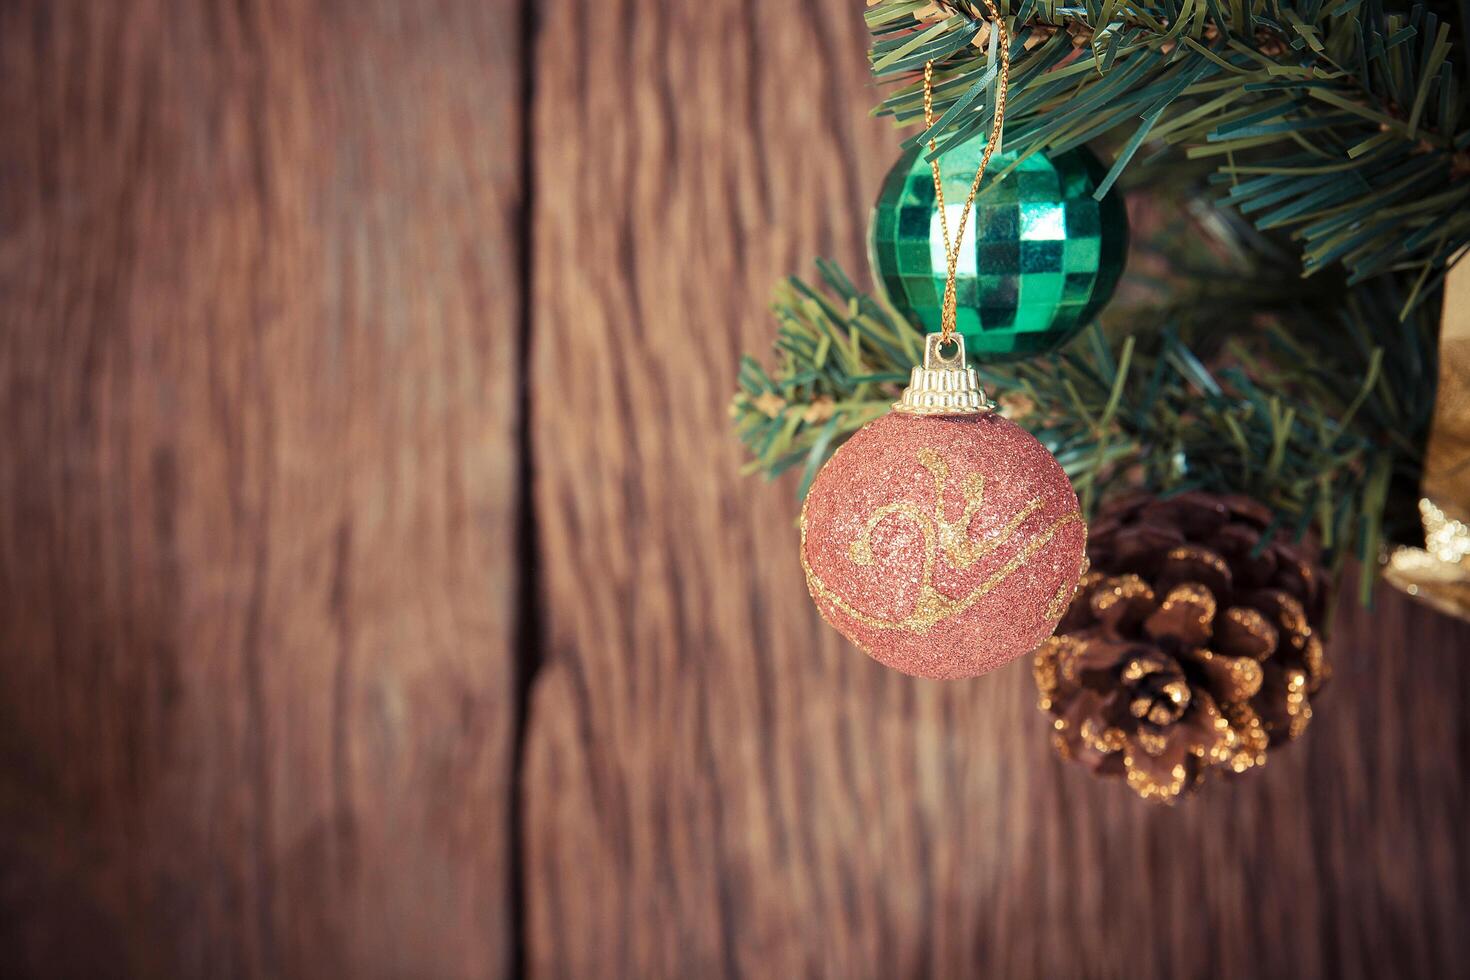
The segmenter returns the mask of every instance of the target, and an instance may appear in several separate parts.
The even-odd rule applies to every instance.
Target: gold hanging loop
[[[938,157],[930,160],[941,223],[946,261],[946,280],[941,319],[941,343],[948,345],[954,339],[956,331],[956,277],[961,244],[974,201],[993,153],[1001,140],[1007,97],[1010,57],[1008,31],[993,0],[983,0],[991,21],[1000,62],[995,92],[994,119],[982,157],[961,213],[956,236],[951,238]],[[923,77],[923,104],[926,129],[933,129],[933,60],[926,62]],[[935,152],[937,143],[932,135],[927,144],[931,155]]]

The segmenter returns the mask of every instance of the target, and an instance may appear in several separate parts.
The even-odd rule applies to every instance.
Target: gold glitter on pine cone
[[[1237,773],[1265,763],[1268,750],[1300,735],[1311,719],[1310,699],[1327,680],[1328,671],[1318,633],[1327,597],[1314,547],[1268,535],[1270,512],[1252,499],[1191,492],[1164,500],[1139,495],[1106,508],[1092,526],[1087,549],[1091,565],[1055,635],[1036,651],[1034,670],[1042,710],[1053,715],[1053,741],[1060,755],[1089,767],[1097,775],[1121,776],[1142,798],[1171,803],[1197,788],[1211,767]]]

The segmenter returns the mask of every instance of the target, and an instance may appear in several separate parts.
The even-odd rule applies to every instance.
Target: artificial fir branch
[[[1215,162],[1213,182],[1224,201],[1262,228],[1288,230],[1301,244],[1303,273],[1312,274],[1341,263],[1355,283],[1392,270],[1411,273],[1404,313],[1438,283],[1451,259],[1470,241],[1470,135],[1461,76],[1452,65],[1449,24],[1420,4],[1407,13],[1387,13],[1379,0],[1186,0],[1140,3],[1093,0],[1073,6],[1046,0],[998,5],[1013,20],[1012,71],[1004,149],[1023,156],[1043,150],[1059,152],[1117,130],[1128,134],[1099,193],[1105,192],[1141,151],[1157,153],[1179,146],[1188,157]],[[912,139],[939,138],[939,149],[982,135],[989,125],[994,72],[987,54],[990,33],[982,5],[954,0],[880,0],[869,8],[875,75],[899,83],[880,109],[905,124],[923,115],[917,75],[926,60],[936,59],[936,125]]]
[[[1147,273],[1132,272],[1134,300],[1115,303],[1102,319],[1130,325],[1128,336],[1097,327],[1059,354],[1008,365],[983,365],[979,371],[1006,413],[1031,429],[1062,462],[1088,511],[1108,495],[1141,486],[1158,494],[1198,489],[1249,494],[1271,507],[1281,525],[1297,534],[1313,528],[1339,568],[1349,555],[1362,558],[1364,595],[1371,582],[1380,543],[1415,539],[1414,500],[1433,398],[1435,317],[1422,306],[1402,325],[1396,318],[1405,298],[1401,276],[1348,288],[1337,282],[1303,294],[1289,273],[1273,272],[1271,242],[1229,238],[1245,232],[1237,223],[1214,226],[1235,254],[1213,268],[1201,260],[1200,225],[1184,222],[1155,231],[1153,249],[1175,265],[1142,289]],[[773,476],[799,466],[801,496],[828,455],[857,428],[887,411],[917,357],[921,336],[908,322],[856,288],[835,265],[820,262],[821,289],[790,279],[776,293],[777,364],[769,371],[753,358],[744,359],[732,412],[736,430],[753,457],[750,469]],[[1398,338],[1390,347],[1379,342],[1387,324]]]
[[[1281,528],[1318,534],[1338,570],[1354,554],[1362,561],[1361,594],[1368,596],[1382,545],[1420,537],[1415,503],[1435,394],[1438,286],[1450,262],[1470,241],[1470,126],[1440,4],[1390,14],[1379,0],[1164,0],[1160,2],[997,0],[1012,26],[1012,68],[1004,138],[1012,167],[1031,152],[1060,152],[1104,136],[1116,146],[1104,188],[1131,183],[1171,219],[1137,235],[1125,285],[1095,327],[1057,355],[980,369],[1005,411],[1033,431],[1062,461],[1089,510],[1113,493],[1140,486],[1160,495],[1192,489],[1248,494],[1269,506]],[[919,331],[885,304],[861,292],[835,265],[820,263],[820,287],[792,278],[777,288],[777,358],[770,370],[745,357],[731,414],[756,470],[771,476],[799,467],[799,496],[837,445],[889,407],[921,349]],[[985,134],[994,112],[995,54],[983,4],[964,0],[876,0],[869,9],[875,75],[897,83],[878,110],[906,124],[923,118],[918,73],[934,59],[936,124],[909,141],[937,139],[939,150]],[[1213,206],[1196,194],[1202,178],[1214,191]]]

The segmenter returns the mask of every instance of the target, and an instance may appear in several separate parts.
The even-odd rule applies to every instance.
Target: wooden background
[[[1258,773],[1169,812],[1052,760],[1025,662],[969,684],[916,682],[873,665],[827,632],[806,600],[794,551],[792,487],[743,481],[725,413],[740,351],[768,346],[770,284],[824,254],[861,269],[864,214],[896,139],[874,119],[857,0],[318,0],[0,0],[0,974],[7,976],[997,976],[1281,977],[1447,976],[1464,970],[1470,902],[1470,629],[1385,594],[1373,613],[1349,609],[1336,626],[1337,676],[1306,739]]]

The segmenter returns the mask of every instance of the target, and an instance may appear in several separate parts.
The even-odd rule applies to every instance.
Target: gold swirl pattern
[[[1064,528],[1082,520],[1076,511],[1058,518],[1043,531],[1025,542],[1010,559],[965,595],[956,599],[941,593],[934,585],[934,570],[941,553],[951,567],[963,571],[1014,540],[1024,522],[1044,506],[1042,498],[1032,498],[1001,527],[999,533],[971,541],[970,526],[984,504],[985,480],[981,474],[972,474],[961,486],[965,504],[959,520],[948,520],[943,491],[950,476],[947,464],[936,450],[924,447],[917,454],[917,460],[932,476],[935,502],[932,514],[924,512],[912,501],[899,501],[878,507],[866,518],[862,530],[847,550],[851,561],[862,568],[873,564],[872,533],[880,522],[892,515],[912,522],[922,534],[924,545],[921,579],[915,603],[909,614],[898,620],[884,619],[856,609],[847,599],[826,585],[810,566],[806,551],[807,517],[805,505],[800,517],[801,561],[810,591],[869,628],[906,631],[922,635],[942,621],[961,615],[1034,556]],[[1052,601],[1052,606],[1065,608],[1061,591]],[[1065,598],[1070,599],[1073,588],[1064,583]]]

